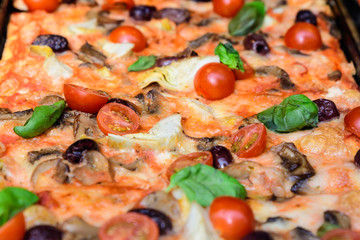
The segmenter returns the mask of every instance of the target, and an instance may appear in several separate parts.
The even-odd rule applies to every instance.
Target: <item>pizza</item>
[[[325,0],[252,1],[232,0],[62,0],[14,0],[13,5],[20,10],[11,14],[3,56],[0,64],[0,238],[16,240],[50,240],[195,239],[360,239],[360,107],[360,93],[352,76],[355,72],[353,64],[347,61],[340,47],[341,31],[337,28],[330,9]]]

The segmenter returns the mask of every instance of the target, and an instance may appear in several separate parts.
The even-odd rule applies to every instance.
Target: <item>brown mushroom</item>
[[[106,66],[106,62],[105,64],[107,57],[103,53],[98,50],[92,45],[86,42],[85,44],[81,46],[80,51],[78,54],[79,59],[85,62],[93,64],[101,67]]]
[[[33,164],[38,161],[41,160],[43,161],[53,159],[62,156],[62,153],[58,148],[54,147],[49,147],[51,148],[46,148],[36,151],[32,151],[28,152],[27,157],[28,161],[32,164]]]
[[[65,99],[63,99],[63,98],[57,95],[48,95],[44,97],[39,101],[39,105],[52,105],[57,102]]]
[[[97,240],[98,230],[98,228],[91,225],[86,222],[81,218],[77,216],[65,220],[61,226],[61,228],[64,232],[63,240]]]
[[[101,131],[98,126],[96,119],[96,115],[94,115],[86,113],[79,112],[75,112],[74,115],[73,130],[74,136],[76,140],[80,139],[83,135],[90,136],[88,137],[100,138],[105,136]]]
[[[284,70],[277,66],[271,65],[273,66],[264,66],[260,67],[255,70],[256,74],[260,75],[261,76],[266,76],[270,75],[275,77],[279,79],[280,81],[280,87],[283,89],[288,90],[295,89],[295,85],[291,80],[288,73]]]
[[[25,121],[29,119],[32,115],[33,111],[33,109],[29,109],[21,111],[13,112],[10,109],[6,108],[0,108],[0,120],[21,120]]]
[[[45,172],[49,171],[49,170],[54,168],[55,169],[55,173],[52,177],[55,181],[61,184],[65,183],[68,179],[67,173],[69,172],[69,167],[65,164],[62,162],[60,158],[55,158],[57,159],[53,159],[42,162],[38,165],[37,166],[33,172],[31,178],[31,182],[33,186],[36,186],[37,181],[39,176]]]

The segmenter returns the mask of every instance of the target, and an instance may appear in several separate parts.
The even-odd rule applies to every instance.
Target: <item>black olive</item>
[[[233,158],[229,150],[225,147],[218,145],[219,146],[214,146],[214,147],[210,149],[210,151],[213,157],[213,164],[214,168],[219,169],[223,168],[229,165],[233,162]]]
[[[259,34],[253,33],[254,34],[247,35],[243,43],[245,49],[248,50],[252,50],[257,53],[261,55],[265,55],[269,53],[270,51],[270,49],[264,37],[263,36]]]
[[[69,146],[63,156],[64,158],[65,159],[74,164],[77,164],[81,162],[82,160],[82,155],[85,150],[97,150],[99,149],[98,145],[94,140],[88,139],[80,139]]]
[[[129,101],[118,98],[112,98],[110,99],[109,99],[107,103],[111,103],[113,102],[121,104],[126,106],[130,108],[134,111],[135,111],[136,114],[140,115],[140,114],[135,104],[134,104]]]
[[[177,8],[164,8],[163,10],[157,11],[153,13],[153,17],[157,19],[166,18],[167,18],[176,23],[176,24],[180,24],[184,22],[188,22],[190,20],[191,16],[189,10],[185,9]]]
[[[319,108],[318,115],[319,122],[326,121],[339,116],[340,115],[336,106],[334,102],[330,100],[326,99],[318,99],[313,101],[318,107]]]
[[[67,4],[71,4],[76,3],[76,0],[63,0],[60,2]]]
[[[62,240],[62,231],[52,226],[48,225],[39,225],[34,227],[33,227],[26,231],[25,235],[24,240]]]
[[[360,149],[356,154],[354,158],[354,163],[356,167],[360,168]]]
[[[154,12],[156,12],[156,8],[154,6],[142,5],[137,5],[130,9],[130,17],[136,20],[143,21],[150,21]]]
[[[159,228],[160,235],[163,235],[167,233],[172,230],[172,223],[169,217],[163,213],[157,210],[148,208],[140,208],[138,209],[134,209],[129,211],[138,213],[143,214],[149,217],[153,220],[155,221]]]
[[[63,52],[69,49],[69,45],[67,40],[66,38],[59,35],[47,34],[45,35],[39,35],[32,43],[32,45],[44,45],[48,46],[55,52]]]
[[[256,231],[249,233],[249,234],[242,238],[242,240],[273,240],[272,236],[268,233],[264,231]]]
[[[297,13],[295,22],[306,22],[314,25],[317,26],[317,22],[316,15],[315,15],[309,10],[301,10]]]

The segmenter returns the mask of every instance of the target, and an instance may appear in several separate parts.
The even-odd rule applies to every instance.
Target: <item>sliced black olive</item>
[[[62,231],[52,226],[48,225],[39,225],[34,227],[33,227],[26,231],[25,235],[24,240],[62,240]]]
[[[137,108],[135,104],[134,104],[129,101],[123,99],[117,98],[112,98],[110,99],[109,99],[107,103],[115,102],[126,106],[130,108],[134,111],[135,111],[136,114],[140,115],[140,113]]]
[[[354,163],[356,167],[360,168],[360,149],[356,154],[354,158]]]
[[[334,102],[330,100],[326,99],[318,99],[313,101],[318,107],[319,111],[318,112],[318,116],[319,122],[326,121],[340,116],[339,112]]]
[[[218,145],[219,146],[214,146],[210,151],[213,157],[213,164],[214,168],[219,169],[223,168],[229,165],[234,161],[232,156],[229,150],[225,147]]]
[[[256,231],[249,233],[249,234],[242,238],[242,240],[273,240],[272,236],[268,233],[264,231]]]
[[[32,43],[32,45],[44,45],[48,46],[55,52],[63,52],[69,49],[69,45],[67,40],[66,38],[59,35],[47,34],[45,35],[39,35]]]
[[[172,224],[171,220],[168,216],[161,212],[157,210],[148,208],[140,208],[138,209],[134,209],[129,211],[138,213],[143,214],[149,217],[153,220],[155,221],[159,228],[160,235],[164,235],[170,231],[171,231],[173,227]]]
[[[315,15],[309,10],[301,10],[297,13],[295,22],[306,22],[314,25],[317,26],[317,22],[316,15]]]
[[[83,152],[86,150],[97,150],[99,149],[98,145],[94,140],[88,139],[82,139],[75,142],[67,148],[67,149],[63,156],[64,158],[65,159],[74,164],[77,164],[81,162],[83,158]]]
[[[324,212],[324,221],[331,224],[338,225],[342,228],[349,229],[351,228],[351,224],[349,216],[341,212],[337,211],[331,211],[329,210]]]
[[[76,0],[61,0],[62,3],[69,4],[76,3]]]
[[[314,234],[309,231],[305,229],[300,227],[297,227],[291,231],[290,234],[291,239],[296,240],[319,240],[319,238],[314,235]]]
[[[328,79],[333,81],[337,81],[341,79],[342,75],[341,71],[337,70],[336,70],[334,71],[333,71],[329,73],[328,74]]]
[[[154,12],[152,16],[157,19],[166,18],[167,18],[176,23],[176,24],[180,24],[189,21],[191,17],[189,10],[185,9],[175,8],[165,8],[158,11]]]
[[[161,67],[169,65],[174,61],[179,61],[177,60],[183,59],[183,57],[171,56],[167,57],[158,58],[156,61],[156,65],[157,67]]]
[[[130,9],[130,17],[134,19],[134,20],[143,21],[150,21],[154,12],[156,12],[156,8],[154,6],[142,5],[137,5]]]
[[[253,33],[253,34],[248,35],[244,40],[243,44],[245,49],[248,50],[252,50],[257,53],[261,55],[265,55],[269,53],[270,51],[270,49],[264,37],[260,34]]]

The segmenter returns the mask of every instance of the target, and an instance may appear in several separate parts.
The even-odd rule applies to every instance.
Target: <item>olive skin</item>
[[[149,217],[153,220],[155,221],[159,228],[159,231],[160,235],[164,235],[170,231],[171,231],[173,227],[172,224],[171,220],[168,216],[161,212],[157,210],[148,208],[140,208],[138,209],[134,209],[129,211],[139,213],[145,215]]]
[[[270,49],[265,39],[262,35],[254,33],[246,36],[243,43],[245,49],[248,50],[252,50],[258,54],[263,55],[265,55],[269,53],[270,51]]]
[[[140,113],[135,105],[136,104],[134,104],[129,101],[123,99],[117,98],[112,98],[110,99],[109,99],[107,103],[111,103],[113,102],[121,104],[126,106],[130,108],[138,115],[140,115]]]
[[[219,169],[223,168],[233,163],[233,158],[230,151],[225,147],[218,145],[219,146],[214,146],[214,147],[210,149],[210,151],[213,157],[213,166],[214,168]]]
[[[301,10],[297,13],[295,22],[306,22],[314,25],[317,26],[317,22],[316,15],[315,15],[309,10]]]
[[[340,115],[338,110],[334,102],[330,100],[326,99],[318,99],[313,101],[318,107],[319,111],[318,112],[318,116],[319,122],[331,120],[332,118],[339,117]]]
[[[356,154],[354,158],[354,163],[357,168],[360,168],[360,149]]]
[[[165,8],[158,11],[156,11],[153,15],[154,18],[158,19],[167,18],[176,23],[177,25],[185,22],[189,22],[189,21],[191,17],[190,11],[186,9],[176,8]]]
[[[98,145],[94,140],[88,139],[80,139],[69,146],[63,156],[63,157],[71,163],[76,164],[80,163],[82,160],[82,155],[84,151],[89,150],[99,150],[99,146]]]
[[[256,231],[249,233],[249,234],[242,238],[242,240],[273,240],[272,236],[268,233],[264,231]]]
[[[48,225],[37,225],[39,226],[35,226],[26,231],[25,235],[24,240],[62,240],[62,231],[52,226]]]
[[[59,35],[47,34],[45,35],[39,35],[32,43],[32,45],[43,45],[48,46],[55,52],[63,52],[69,49],[69,44],[66,38]]]
[[[130,17],[135,20],[142,21],[150,21],[152,18],[153,13],[156,12],[156,8],[154,6],[142,5],[137,5],[130,9]]]

